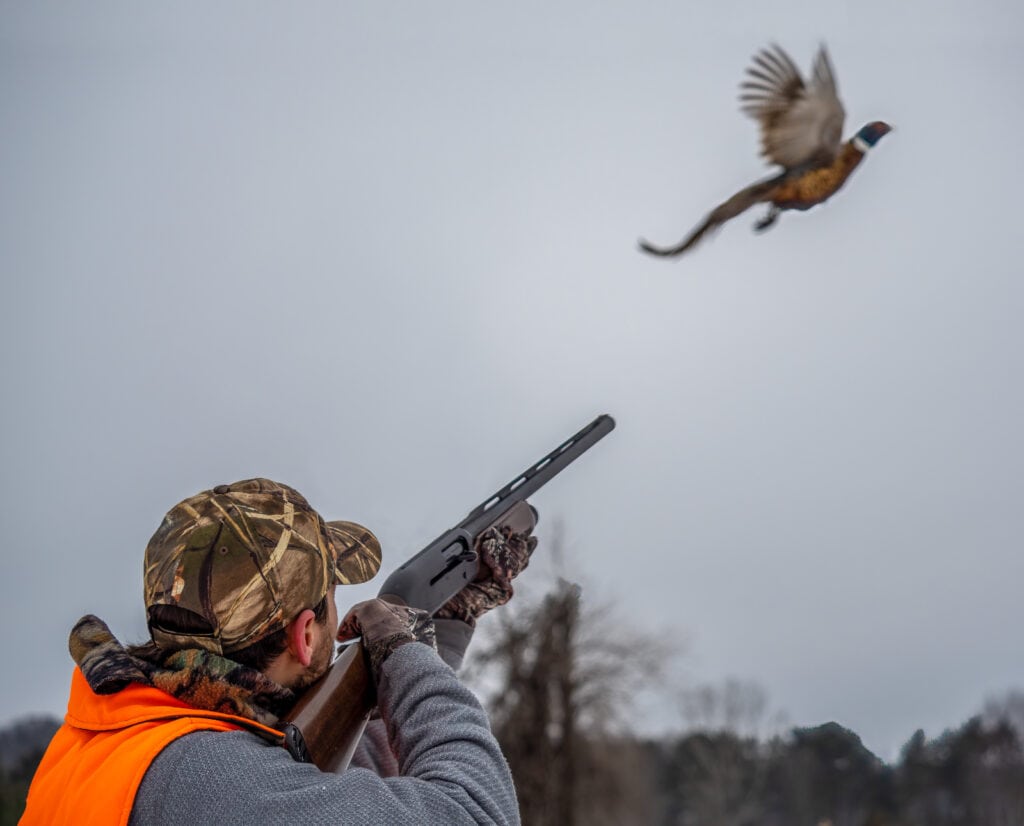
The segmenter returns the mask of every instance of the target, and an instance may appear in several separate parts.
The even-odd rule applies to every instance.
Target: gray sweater
[[[172,825],[258,826],[262,824],[344,825],[481,824],[520,824],[512,778],[483,711],[473,694],[461,684],[453,671],[426,645],[411,643],[396,649],[383,666],[378,695],[381,720],[372,722],[350,768],[341,774],[326,774],[309,764],[296,763],[285,750],[247,732],[193,732],[174,741],[150,764],[136,797],[129,826]]]

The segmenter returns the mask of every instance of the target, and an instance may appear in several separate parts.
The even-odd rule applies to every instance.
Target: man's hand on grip
[[[488,611],[509,601],[513,594],[512,580],[528,565],[530,556],[537,545],[537,539],[528,532],[514,534],[509,527],[491,527],[477,539],[476,548],[479,558],[479,569],[476,579],[448,601],[434,616],[439,619],[459,619],[473,626],[477,618]]]
[[[395,649],[409,642],[423,642],[436,650],[434,626],[430,616],[425,611],[376,599],[372,599],[355,605],[340,623],[337,635],[338,642],[344,642],[361,636],[375,681],[379,678],[381,666]]]

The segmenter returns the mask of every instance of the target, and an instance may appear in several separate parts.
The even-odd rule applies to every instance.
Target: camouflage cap
[[[381,545],[370,531],[356,523],[340,521],[326,522],[295,489],[267,479],[257,478],[215,487],[179,503],[166,516],[146,548],[144,570],[145,600],[152,639],[162,647],[174,649],[200,647],[222,655],[240,650],[285,627],[300,612],[321,603],[331,583],[350,584],[366,582],[376,574],[381,562]]]

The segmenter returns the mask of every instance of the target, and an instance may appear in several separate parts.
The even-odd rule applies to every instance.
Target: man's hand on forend
[[[481,535],[475,545],[479,558],[479,571],[475,580],[469,584],[447,602],[435,615],[437,619],[459,619],[474,627],[477,618],[488,611],[509,601],[513,594],[512,580],[527,567],[531,555],[537,544],[537,538],[528,533],[513,533],[510,528],[491,527]]]

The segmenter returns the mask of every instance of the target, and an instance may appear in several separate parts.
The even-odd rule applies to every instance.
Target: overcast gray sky
[[[70,674],[66,632],[80,614],[96,612],[124,639],[142,638],[141,553],[165,511],[181,498],[218,483],[261,474],[295,485],[329,518],[359,519],[379,533],[389,571],[506,480],[602,411],[615,415],[619,429],[534,499],[545,520],[561,519],[587,595],[614,597],[638,625],[689,640],[684,679],[713,682],[730,675],[759,682],[795,725],[838,720],[887,758],[920,726],[931,736],[977,712],[987,696],[1024,686],[1021,520],[1023,299],[1020,214],[1024,13],[1016,2],[586,3],[53,3],[0,3],[0,189],[3,549],[1,722],[32,712],[62,713]],[[736,110],[737,85],[753,51],[776,40],[806,69],[819,41],[829,43],[851,133],[875,118],[896,125],[832,202],[754,236],[745,214],[682,260],[655,260],[636,252],[637,236],[674,243],[720,201],[763,174],[754,124]],[[542,587],[543,564],[523,575],[530,587]]]

